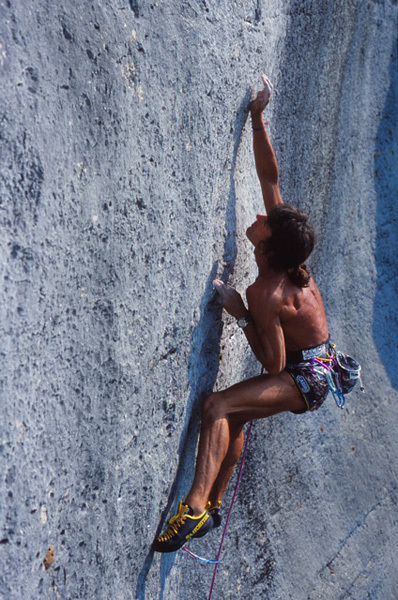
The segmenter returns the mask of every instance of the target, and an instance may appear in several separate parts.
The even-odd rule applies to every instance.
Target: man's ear
[[[268,253],[269,249],[268,250],[268,246],[265,240],[263,240],[258,243],[257,248],[260,254],[264,255]]]

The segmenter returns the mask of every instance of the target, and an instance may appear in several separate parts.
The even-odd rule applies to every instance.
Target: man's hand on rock
[[[252,103],[251,102],[250,108],[252,115],[261,114],[268,104],[270,100],[273,88],[273,85],[267,76],[263,74],[261,77],[264,85],[264,89],[258,92],[256,97]]]
[[[229,314],[237,319],[246,316],[248,312],[243,302],[241,295],[234,289],[226,285],[220,279],[215,279],[213,282],[214,287],[219,295],[222,304],[224,308]]]

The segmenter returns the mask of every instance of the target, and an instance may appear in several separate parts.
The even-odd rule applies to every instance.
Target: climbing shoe
[[[206,508],[211,515],[213,519],[213,528],[218,528],[221,524],[221,507],[222,503],[221,501],[217,501],[213,506],[210,501],[209,503],[208,501]]]
[[[177,514],[169,520],[169,528],[152,543],[152,549],[158,552],[172,552],[176,551],[184,545],[190,538],[195,537],[203,536],[213,528],[213,518],[207,510],[197,517],[192,516],[193,511],[180,500],[179,507]]]
[[[220,512],[222,501],[217,501],[213,506],[209,500],[206,506],[206,510],[208,511],[212,518],[213,522],[213,528],[219,527],[221,524],[221,516]],[[200,538],[204,536],[208,531],[203,532],[203,530],[201,529],[191,537]]]

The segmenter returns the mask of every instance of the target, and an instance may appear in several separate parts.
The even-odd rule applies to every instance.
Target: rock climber
[[[305,262],[314,248],[315,234],[305,213],[283,203],[279,189],[277,161],[263,121],[263,112],[270,100],[272,89],[271,81],[263,74],[264,89],[259,92],[250,106],[255,163],[267,215],[259,215],[245,233],[254,248],[254,255],[258,268],[258,278],[246,290],[247,307],[238,292],[217,279],[213,283],[225,310],[236,319],[255,355],[267,373],[244,381],[222,391],[210,394],[203,400],[201,427],[194,479],[190,490],[166,530],[153,542],[153,550],[160,552],[172,552],[177,550],[192,537],[201,537],[221,523],[221,500],[243,448],[243,427],[249,420],[265,418],[287,410],[298,414],[318,409],[324,401],[329,390],[327,381],[311,369],[311,358],[327,358],[329,349],[329,331],[321,296]]]

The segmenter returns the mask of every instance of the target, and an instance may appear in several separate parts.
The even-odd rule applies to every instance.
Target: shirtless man
[[[201,537],[220,524],[221,500],[243,448],[243,425],[251,420],[268,417],[284,411],[299,413],[317,409],[325,399],[329,389],[325,380],[312,372],[310,360],[315,357],[328,357],[328,327],[320,294],[304,263],[313,249],[315,236],[305,213],[283,204],[279,189],[277,162],[261,115],[269,102],[272,90],[272,83],[263,75],[264,90],[260,91],[251,106],[254,156],[267,216],[257,215],[256,221],[247,229],[246,235],[254,247],[254,254],[258,269],[258,279],[246,290],[247,308],[238,292],[217,279],[213,282],[226,311],[236,319],[255,355],[268,373],[239,383],[223,391],[211,394],[203,400],[201,427],[194,481],[185,501],[181,501],[178,512],[170,521],[167,530],[154,541],[153,549],[159,552],[172,552],[178,549],[191,537]]]

